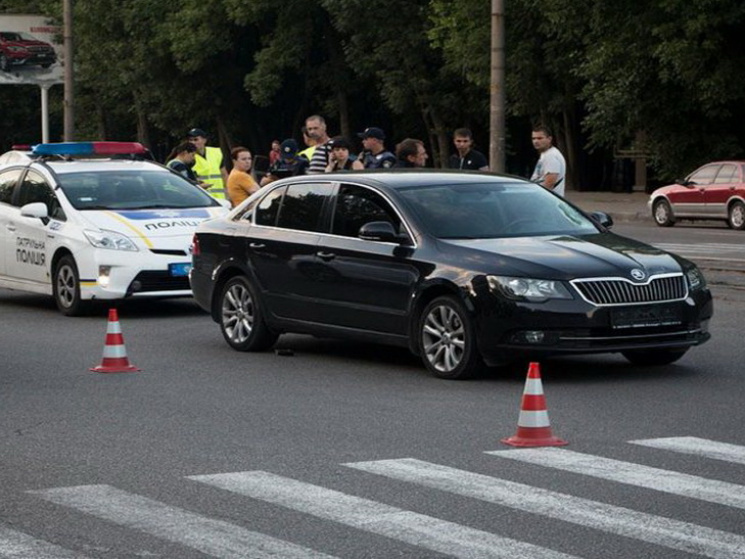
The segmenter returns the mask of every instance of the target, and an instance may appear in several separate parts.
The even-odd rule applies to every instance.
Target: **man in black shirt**
[[[454,131],[453,140],[457,153],[450,156],[449,163],[449,169],[489,171],[488,163],[484,155],[473,148],[473,141],[471,129],[465,128],[460,128]]]

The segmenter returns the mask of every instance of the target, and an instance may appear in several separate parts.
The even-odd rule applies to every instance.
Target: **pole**
[[[489,155],[491,172],[505,173],[505,97],[504,78],[505,74],[504,31],[504,0],[492,0],[491,29],[491,66],[490,89],[490,142]]]
[[[49,123],[48,100],[49,85],[40,85],[41,101],[41,117],[42,139],[42,143],[49,143]]]
[[[63,0],[63,42],[64,64],[64,128],[63,135],[64,141],[74,141],[75,130],[74,129],[74,91],[73,68],[73,25],[72,0]]]

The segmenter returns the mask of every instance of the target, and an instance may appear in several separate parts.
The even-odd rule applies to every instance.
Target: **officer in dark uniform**
[[[382,129],[375,127],[367,127],[364,132],[357,134],[362,140],[364,150],[360,157],[364,165],[365,169],[387,169],[393,167],[396,163],[396,156],[385,148],[385,134]]]

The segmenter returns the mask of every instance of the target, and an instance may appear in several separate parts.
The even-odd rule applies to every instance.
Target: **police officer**
[[[364,132],[357,134],[362,140],[364,150],[360,157],[366,169],[385,169],[393,167],[396,162],[396,156],[391,152],[386,150],[384,145],[385,137],[385,133],[381,128],[373,127],[367,127]]]
[[[227,199],[226,187],[228,176],[227,170],[223,158],[222,150],[220,148],[207,146],[207,133],[203,130],[199,128],[192,128],[187,134],[188,141],[196,146],[195,160],[193,169],[196,174],[199,181],[209,189],[210,194],[219,199]]]

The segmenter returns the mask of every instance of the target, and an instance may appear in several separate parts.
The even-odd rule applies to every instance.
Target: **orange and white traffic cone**
[[[522,399],[516,435],[502,439],[501,442],[512,446],[525,447],[554,446],[561,446],[569,443],[552,435],[540,374],[539,363],[532,362],[530,364]]]
[[[126,350],[118,317],[117,309],[111,308],[109,312],[107,330],[102,362],[99,366],[90,368],[90,371],[104,373],[137,372],[142,370],[135,367],[130,364],[126,354]]]

